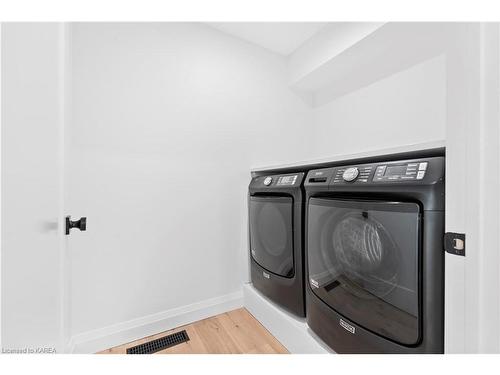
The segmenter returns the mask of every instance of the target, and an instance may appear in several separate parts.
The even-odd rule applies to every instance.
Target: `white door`
[[[1,346],[4,352],[14,351],[29,352],[60,352],[64,350],[64,306],[63,302],[65,269],[63,222],[64,114],[64,26],[56,23],[3,23],[1,30],[1,96],[2,100],[1,169],[2,206],[1,229]]]

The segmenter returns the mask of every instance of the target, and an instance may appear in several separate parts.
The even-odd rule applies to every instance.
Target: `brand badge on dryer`
[[[319,284],[318,281],[315,280],[311,278],[310,281],[311,286],[316,287],[314,288],[319,288]]]
[[[271,276],[267,273],[263,271],[263,274],[264,278],[265,278],[269,279],[270,277]]]
[[[355,327],[351,325],[342,319],[340,319],[339,322],[340,326],[341,326],[348,331],[353,334],[355,334]]]

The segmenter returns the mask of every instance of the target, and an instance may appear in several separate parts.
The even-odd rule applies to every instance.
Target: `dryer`
[[[304,204],[303,183],[305,172],[279,175],[271,175],[254,177],[249,186],[249,238],[251,278],[254,287],[277,304],[298,316],[305,317],[305,311],[303,245],[303,215]]]
[[[338,353],[444,353],[444,250],[443,245],[445,204],[444,173],[445,157],[428,158],[348,165],[309,171],[305,183],[307,206],[306,220],[307,298],[307,323],[312,330]]]

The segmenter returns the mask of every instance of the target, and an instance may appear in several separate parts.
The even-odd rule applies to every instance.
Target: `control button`
[[[353,167],[345,170],[342,177],[343,177],[344,181],[351,182],[355,180],[358,176],[359,175],[359,171],[358,168],[354,167]]]
[[[419,168],[420,171],[426,171],[428,163],[426,162],[422,162],[424,163],[420,163]]]
[[[273,181],[272,177],[266,177],[264,181],[264,185],[267,186],[269,186],[272,182]]]
[[[425,175],[425,171],[419,171],[417,175],[417,180],[423,179],[424,175]]]
[[[406,166],[409,168],[415,168],[419,165],[416,163],[411,163]]]

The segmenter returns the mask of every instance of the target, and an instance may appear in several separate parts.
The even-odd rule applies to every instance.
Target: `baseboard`
[[[330,348],[309,329],[305,319],[297,317],[276,305],[271,301],[259,292],[250,284],[245,284],[243,288],[244,307],[277,339],[288,349],[290,353],[299,354],[322,353],[334,353]]]
[[[206,300],[200,302],[120,323],[110,326],[75,335],[71,339],[68,346],[69,353],[93,353],[171,329],[235,309],[239,308],[243,306],[243,292],[237,292]]]

